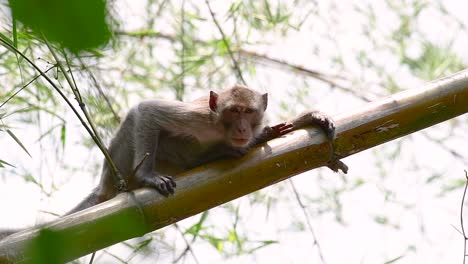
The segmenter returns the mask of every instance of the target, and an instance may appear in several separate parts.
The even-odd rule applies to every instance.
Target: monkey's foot
[[[159,193],[167,197],[171,194],[174,194],[176,184],[173,178],[174,177],[163,175],[156,175],[154,174],[148,177],[143,177],[139,179],[142,186],[149,187],[156,189]]]
[[[347,165],[340,160],[336,158],[327,163],[327,167],[334,171],[335,172],[339,172],[340,169],[343,173],[347,174],[348,170],[349,169]]]

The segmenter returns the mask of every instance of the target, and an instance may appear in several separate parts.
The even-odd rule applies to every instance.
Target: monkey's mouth
[[[244,138],[232,138],[231,140],[234,146],[243,146],[247,145],[247,144],[249,140]]]

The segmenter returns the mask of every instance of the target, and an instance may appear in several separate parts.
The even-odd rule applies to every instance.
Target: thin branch
[[[0,109],[6,104],[19,93],[24,89],[27,87],[37,79],[42,76],[39,74],[34,77],[27,83],[23,86],[17,91],[12,94],[9,98],[0,105]],[[46,73],[50,71],[50,70],[55,68],[56,66],[57,65],[53,65],[53,66],[45,70],[44,73]]]
[[[181,59],[180,63],[181,68],[180,83],[180,91],[184,91],[185,89],[185,70],[186,72],[185,63],[186,44],[185,41],[185,0],[182,0],[181,11],[181,33],[180,42],[182,47],[181,48]],[[180,100],[182,96],[182,92],[177,92],[177,96]]]
[[[178,262],[187,252],[190,252],[193,258],[195,263],[199,264],[199,262],[193,250],[192,249],[191,245],[185,237],[185,235],[183,231],[180,228],[177,223],[173,224],[173,225],[180,234],[186,245],[186,249],[184,251],[178,258],[173,261],[174,264]]]
[[[218,30],[222,37],[223,42],[227,50],[233,64],[233,67],[237,75],[238,81],[239,79],[242,83],[242,84],[246,85],[246,81],[243,77],[240,67],[236,59],[235,58],[232,50],[225,34],[221,26],[217,20],[215,15],[208,0],[204,0],[208,8],[213,21],[218,29]]]
[[[192,243],[193,244],[194,244],[198,237],[200,227],[199,227],[193,235],[191,240],[189,244],[186,245],[186,247],[181,254],[177,257],[173,263],[176,262],[177,262],[181,259],[189,252]],[[205,220],[208,214],[208,212],[207,211],[202,213],[198,222],[196,226],[201,226],[202,224]]]
[[[81,123],[88,133],[93,139],[96,143],[97,140],[93,133],[93,132],[74,106],[66,96],[56,84],[49,78],[44,71],[43,71],[33,62],[24,54],[15,47],[6,41],[4,39],[0,38],[0,42],[2,42],[4,46],[18,54],[29,63],[32,67],[38,71],[43,78],[53,87],[55,91],[57,91],[62,98],[70,108]]]
[[[432,137],[426,132],[428,131],[423,131],[421,134],[428,140],[432,141],[436,143],[438,147],[447,152],[454,157],[458,159],[458,160],[466,165],[468,165],[468,160],[459,152],[451,148],[445,144],[444,145],[443,141]]]
[[[98,91],[99,95],[103,98],[113,115],[115,120],[119,122],[120,122],[120,118],[116,111],[115,110],[112,103],[110,101],[108,96],[104,93],[102,88],[95,76],[84,63],[81,58],[78,58],[82,68],[85,69],[88,74],[93,82],[94,86]]]
[[[282,60],[252,51],[240,48],[235,51],[228,49],[232,54],[237,53],[241,56],[254,59],[259,63],[264,62],[264,65],[273,65],[292,70],[296,72],[323,82],[335,88],[337,88],[345,92],[353,95],[361,99],[366,102],[370,102],[372,99],[364,95],[360,94],[355,90],[349,87],[342,85],[332,79],[339,79],[344,80],[346,79],[338,75],[331,75],[315,70],[310,69],[300,65],[295,64]],[[144,31],[137,31],[133,32],[117,31],[116,34],[118,35],[130,37],[151,37],[163,39],[172,42],[176,42],[176,37],[170,34],[148,30]],[[192,41],[196,43],[207,44],[207,42],[203,40],[194,38]],[[238,63],[235,59],[232,63]]]
[[[97,252],[93,252],[91,255],[91,260],[90,258],[89,264],[93,264],[96,253]]]
[[[317,250],[321,263],[326,263],[323,254],[320,244],[313,228],[311,223],[310,218],[306,209],[306,207],[303,203],[297,190],[292,179],[287,180],[290,184],[292,188],[295,195],[296,200],[302,211],[304,215],[306,222],[306,223],[311,234],[313,239],[313,246],[317,246]]]
[[[43,37],[44,41],[55,60],[58,66],[68,83],[81,109],[84,114],[87,121],[90,127],[90,133],[94,141],[101,151],[105,157],[107,163],[111,169],[111,173],[115,180],[116,185],[119,191],[127,191],[127,184],[125,180],[120,173],[117,167],[113,161],[107,149],[103,143],[98,133],[93,121],[86,108],[86,106],[82,99],[81,95],[73,79],[69,75],[60,61],[52,46],[50,44],[45,37]]]
[[[464,221],[463,217],[465,198],[468,187],[468,173],[465,169],[465,176],[466,180],[462,198],[460,209],[460,220],[461,228],[464,239],[464,245],[463,264],[467,263],[466,262],[467,250],[467,242],[468,238],[465,232],[464,225]]]
[[[136,175],[136,174],[145,160],[150,156],[150,153],[145,153],[144,157],[141,160],[134,169],[131,175],[134,175],[132,176]]]
[[[285,60],[282,60],[275,58],[270,57],[264,54],[261,54],[251,51],[240,49],[239,54],[243,56],[248,57],[255,59],[260,62],[262,61],[281,67],[287,68],[295,72],[301,73],[307,76],[314,78],[323,82],[331,86],[332,87],[337,88],[358,98],[366,102],[370,102],[371,99],[359,93],[354,89],[345,86],[333,80],[334,79],[344,79],[343,77],[336,75],[330,75],[295,64],[290,63]]]

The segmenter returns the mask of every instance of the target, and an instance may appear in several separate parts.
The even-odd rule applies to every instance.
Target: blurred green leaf
[[[422,53],[416,58],[411,58],[404,56],[402,58],[402,63],[408,65],[413,74],[425,80],[433,80],[445,75],[451,74],[466,68],[466,66],[458,55],[452,52],[451,48],[440,47],[431,43],[424,43]]]
[[[264,247],[268,246],[272,244],[276,244],[280,242],[273,240],[265,240],[263,241],[257,241],[261,244],[260,245],[251,249],[247,251],[249,254],[253,253],[253,252],[258,250]]]
[[[383,225],[387,225],[389,222],[387,217],[385,216],[375,216],[374,219],[374,221],[378,223]]]
[[[65,149],[66,137],[66,126],[64,123],[61,127],[61,131],[60,138],[62,145],[62,149]]]
[[[28,174],[26,175],[23,176],[23,177],[26,182],[31,182],[35,184],[40,186],[40,185],[32,175]]]
[[[6,47],[9,50],[13,52],[15,51],[10,47],[9,46],[9,45],[14,46],[13,42],[5,35],[1,33],[0,34],[0,38],[2,46]],[[5,42],[7,43],[4,43]]]
[[[406,256],[403,255],[401,256],[399,256],[395,258],[385,262],[383,263],[386,264],[396,263],[396,262]]]
[[[199,233],[203,226],[203,224],[207,218],[209,214],[209,211],[206,211],[202,213],[200,218],[198,222],[193,225],[186,230],[185,233],[192,234],[195,239],[199,234]]]
[[[6,131],[15,141],[30,157],[32,157],[26,148],[23,144],[16,136],[11,130],[7,129],[6,130]]]
[[[4,168],[5,166],[3,165],[7,165],[15,168],[15,166],[5,161],[0,159],[0,168]]]
[[[138,243],[136,247],[133,250],[134,253],[147,249],[149,245],[150,245],[153,240],[153,238],[151,237],[149,238],[144,240]]]
[[[5,35],[1,33],[0,34],[0,38],[6,42],[12,45],[13,47],[14,45],[14,43]]]
[[[44,0],[40,1],[34,0],[11,0],[9,1],[12,12],[14,18],[21,22],[27,27],[31,28],[39,37],[42,33],[48,40],[59,43],[74,53],[84,50],[95,48],[108,42],[110,38],[110,31],[106,21],[106,2],[103,0],[70,0],[66,1],[56,0]]]
[[[443,186],[442,187],[441,194],[444,194],[451,191],[464,187],[466,183],[466,179],[464,178],[459,178],[461,179],[457,179],[449,180],[451,181]]]

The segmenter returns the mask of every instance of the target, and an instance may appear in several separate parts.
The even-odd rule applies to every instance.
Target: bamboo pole
[[[120,242],[163,227],[283,180],[305,171],[325,165],[330,154],[324,137],[315,127],[295,131],[282,138],[275,139],[253,150],[241,159],[220,161],[202,166],[176,176],[177,187],[176,194],[167,198],[150,189],[140,189],[130,193],[123,193],[111,200],[83,211],[55,220],[45,226],[54,232],[48,237],[55,238],[65,250],[53,254],[60,261],[68,261]],[[337,125],[337,138],[335,142],[335,152],[342,158],[436,124],[468,112],[468,69],[430,83],[421,88],[408,90],[365,105],[355,110],[334,117]],[[27,260],[30,256],[26,249],[40,229],[33,228],[0,240],[0,264]]]

